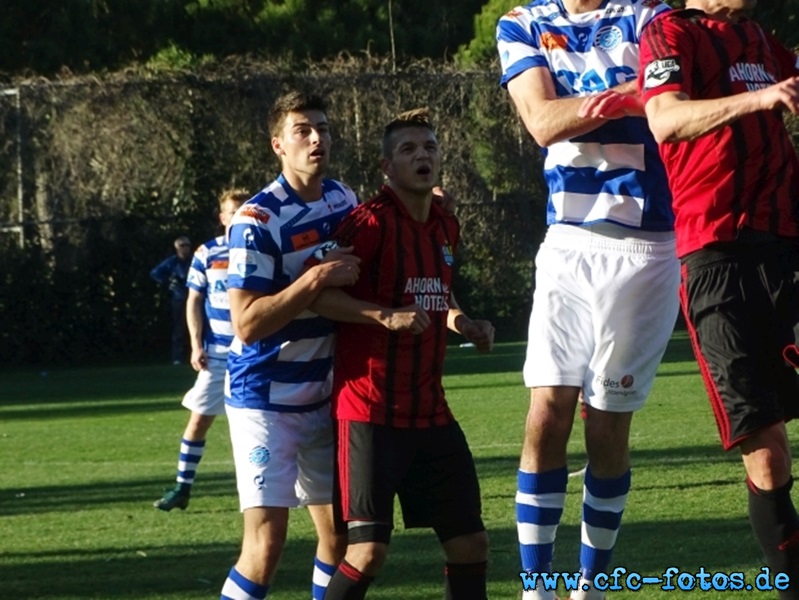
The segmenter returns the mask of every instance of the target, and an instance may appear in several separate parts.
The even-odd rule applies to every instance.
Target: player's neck
[[[319,200],[322,196],[323,187],[322,184],[324,178],[323,174],[310,174],[284,169],[282,173],[284,178],[296,193],[303,201],[308,202]]]
[[[596,10],[603,4],[604,0],[563,0],[563,4],[567,11],[572,14],[577,14],[589,12]]]
[[[687,0],[686,4],[686,8],[690,8],[702,10],[709,17],[716,20],[728,22],[737,22],[746,15],[745,11],[726,7],[722,1],[721,3],[711,0]]]
[[[401,188],[389,181],[387,185],[392,189],[394,193],[406,209],[410,216],[416,221],[424,223],[428,220],[432,201],[432,190],[425,193],[421,193]]]

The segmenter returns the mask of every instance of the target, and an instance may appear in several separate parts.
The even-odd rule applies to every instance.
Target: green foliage
[[[459,64],[466,66],[474,66],[480,64],[486,64],[497,57],[496,40],[496,29],[499,18],[521,2],[510,0],[489,0],[483,6],[482,10],[474,19],[474,38],[467,44],[460,47],[455,57]]]
[[[49,75],[64,69],[77,73],[117,69],[132,64],[151,63],[159,68],[173,64],[180,69],[193,65],[193,57],[211,56],[219,60],[231,56],[252,55],[269,59],[318,60],[342,53],[393,56],[400,61],[418,58],[446,58],[473,37],[472,18],[481,8],[481,0],[444,0],[433,3],[423,0],[340,0],[334,3],[324,0],[68,0],[57,3],[40,0],[5,0],[4,17],[0,22],[0,70],[10,74],[33,73]]]
[[[145,67],[152,72],[157,73],[179,71],[187,71],[193,68],[200,67],[205,63],[210,62],[210,60],[200,58],[188,51],[177,47],[173,42],[166,47],[160,50],[146,61]]]

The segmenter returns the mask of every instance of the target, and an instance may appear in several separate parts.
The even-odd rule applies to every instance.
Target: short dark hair
[[[284,94],[279,97],[272,106],[268,115],[267,121],[270,137],[275,137],[279,135],[287,115],[292,112],[299,112],[311,110],[316,110],[327,113],[327,103],[325,99],[318,95],[295,90]]]
[[[400,130],[413,127],[422,127],[436,133],[430,115],[430,110],[426,107],[414,109],[401,113],[384,127],[382,146],[382,153],[384,158],[390,158],[393,150],[393,142],[392,137],[394,133]]]

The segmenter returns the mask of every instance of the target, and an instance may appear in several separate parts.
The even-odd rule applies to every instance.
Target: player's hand
[[[640,116],[645,113],[639,96],[635,95],[619,93],[615,87],[586,97],[577,111],[578,117],[585,118],[617,119],[627,116]]]
[[[763,110],[784,109],[788,110],[793,114],[799,114],[799,77],[792,77],[752,93],[758,95],[759,104]]]
[[[353,254],[353,246],[347,247],[340,247],[330,251],[324,256],[321,263],[314,268],[318,270],[318,274],[322,281],[324,287],[339,287],[351,285],[355,283],[359,276],[361,259]]]
[[[392,331],[407,331],[414,334],[422,333],[431,323],[430,315],[417,304],[414,304],[394,309],[388,310],[383,323],[386,328]]]
[[[434,186],[432,190],[433,194],[433,202],[437,203],[442,210],[449,215],[454,215],[457,202],[455,198],[440,186]]]
[[[466,340],[473,344],[478,352],[485,353],[491,352],[493,348],[495,329],[489,321],[485,320],[468,320],[460,325],[460,332]]]
[[[193,348],[191,353],[190,362],[193,369],[198,372],[207,369],[207,355],[206,351],[202,348]]]

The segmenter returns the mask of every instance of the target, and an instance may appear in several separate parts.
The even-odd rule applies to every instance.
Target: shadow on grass
[[[0,404],[0,412],[6,407],[16,406],[31,407],[38,403],[55,403],[91,400],[102,400],[155,397],[182,394],[192,386],[197,374],[188,365],[174,366],[125,366],[89,369],[60,369],[49,371],[21,371],[4,374],[4,397]]]
[[[97,507],[107,508],[116,504],[127,505],[139,503],[149,509],[154,501],[161,496],[165,488],[173,486],[174,482],[166,472],[165,477],[160,479],[146,479],[77,485],[66,485],[19,488],[0,488],[0,516],[5,516],[54,512],[88,510]],[[232,465],[230,473],[203,473],[199,475],[193,489],[193,498],[228,496],[232,498],[231,504],[237,507],[235,474]]]
[[[23,564],[7,559],[0,590],[4,598],[200,598],[217,597],[229,569],[238,556],[238,546],[230,544],[195,544],[142,547],[136,552],[110,548],[89,551],[71,550],[54,555],[50,553],[30,553]],[[696,572],[700,566],[711,573],[736,571],[742,565],[760,566],[762,561],[745,519],[629,523],[623,525],[612,563],[647,576],[660,576],[668,567],[677,566],[681,571]],[[427,530],[398,531],[393,538],[386,564],[370,591],[369,598],[421,600],[441,595],[431,595],[431,590],[443,590],[443,557],[433,534]],[[489,571],[489,596],[497,599],[514,598],[520,591],[516,527],[501,527],[490,530],[491,556]],[[275,598],[308,598],[311,568],[315,544],[311,539],[294,539],[290,537],[272,590]],[[578,567],[580,527],[563,524],[559,529],[554,570],[573,573]]]

